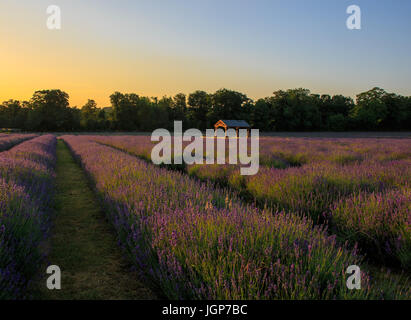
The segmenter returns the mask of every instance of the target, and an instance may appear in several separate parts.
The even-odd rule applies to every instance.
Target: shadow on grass
[[[73,300],[85,299],[102,300],[118,300],[155,299],[156,295],[141,282],[137,274],[131,270],[131,266],[124,258],[115,238],[114,231],[106,218],[93,192],[83,171],[75,161],[66,145],[60,139],[57,148],[56,210],[51,238],[45,249],[48,253],[48,265],[58,265],[61,270],[61,290],[47,290],[46,285],[46,280],[49,275],[44,272],[34,294],[34,298],[52,300],[56,299]]]

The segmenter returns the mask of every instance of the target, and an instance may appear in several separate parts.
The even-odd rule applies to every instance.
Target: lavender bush
[[[37,136],[38,135],[32,134],[3,134],[5,135],[0,135],[0,151],[3,151],[12,147],[26,140],[31,139]]]
[[[405,188],[398,190],[391,190],[387,192],[379,193],[361,193],[355,194],[347,199],[341,200],[334,205],[330,214],[333,228],[338,235],[353,242],[361,243],[374,257],[383,258],[390,258],[400,262],[403,268],[411,270],[411,189]]]
[[[42,254],[39,248],[40,243],[46,237],[49,227],[49,208],[53,192],[54,168],[56,153],[56,138],[50,135],[46,135],[24,142],[8,151],[0,153],[0,281],[0,299],[22,299],[28,297],[27,290],[42,258]]]
[[[120,245],[139,269],[171,299],[290,299],[405,298],[410,296],[409,289],[395,287],[387,291],[377,289],[376,284],[363,272],[363,290],[349,291],[346,286],[346,268],[353,264],[362,265],[362,259],[355,250],[350,250],[336,242],[335,236],[328,236],[324,227],[314,226],[310,218],[282,212],[273,213],[269,210],[262,210],[241,203],[235,194],[195,180],[180,172],[163,169],[112,148],[93,142],[90,137],[65,136],[63,138],[94,183],[97,192],[105,205],[108,217],[116,229]]]
[[[376,245],[388,247],[387,241],[377,241],[374,236],[372,241],[361,241],[359,236],[351,236],[364,226],[355,226],[346,218],[333,222],[332,208],[356,194],[384,193],[394,202],[397,190],[407,189],[411,182],[411,144],[409,139],[342,139],[271,138],[262,137],[260,141],[260,160],[263,165],[257,175],[250,177],[241,176],[238,167],[234,165],[192,165],[187,167],[187,173],[203,181],[212,181],[223,187],[228,186],[250,200],[258,202],[261,207],[268,206],[277,211],[295,212],[311,218],[317,223],[334,223],[333,231],[343,243],[359,241],[361,250],[373,258],[389,262],[390,250],[376,249]],[[147,159],[153,146],[149,137],[123,136],[109,137],[98,136],[89,138]],[[377,219],[371,219],[372,215],[366,207],[358,205],[356,214],[368,215],[367,224],[369,229],[381,228]],[[396,212],[388,210],[384,214],[396,217]],[[406,219],[400,222],[402,229],[406,228]],[[403,216],[409,215],[409,209],[403,209]],[[350,209],[346,209],[346,216],[350,215]],[[403,268],[407,268],[407,263],[402,263]],[[408,256],[403,252],[401,256]],[[393,245],[390,241],[390,249]],[[401,235],[396,233],[397,238]]]

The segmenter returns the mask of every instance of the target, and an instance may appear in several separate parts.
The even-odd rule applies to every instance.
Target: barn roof
[[[223,122],[229,127],[250,127],[250,126],[246,121],[242,120],[220,120]]]

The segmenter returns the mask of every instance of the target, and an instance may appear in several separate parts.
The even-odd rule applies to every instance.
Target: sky
[[[60,89],[70,94],[70,105],[80,107],[93,98],[101,108],[110,105],[109,96],[115,91],[135,93],[146,96],[174,95],[180,92],[187,94],[196,90],[211,92],[224,88],[240,91],[255,99],[269,96],[276,90],[303,87],[315,93],[342,94],[353,97],[357,94],[377,86],[398,94],[411,95],[411,1],[404,0],[173,0],[0,0],[0,102],[10,99],[29,100],[35,90]],[[361,30],[350,30],[346,27],[347,7],[354,4],[361,8]],[[61,30],[49,30],[46,25],[48,15],[46,10],[49,5],[58,5],[61,10]]]

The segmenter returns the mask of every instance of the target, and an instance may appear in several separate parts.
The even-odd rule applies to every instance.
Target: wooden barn
[[[251,127],[246,121],[242,120],[219,120],[214,126],[215,132],[216,130],[222,128],[226,133],[228,129],[235,129],[237,133],[237,137],[239,134],[239,129],[247,129],[247,136],[251,135],[250,134]]]

